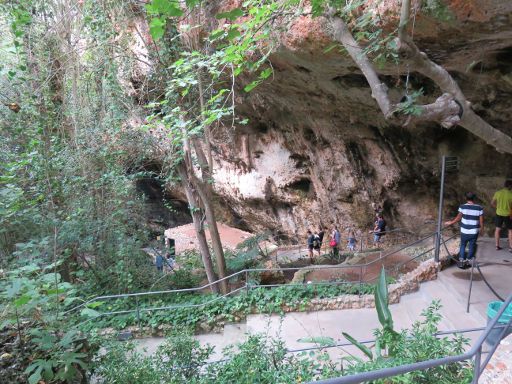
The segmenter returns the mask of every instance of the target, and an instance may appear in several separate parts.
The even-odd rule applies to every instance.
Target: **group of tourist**
[[[156,251],[155,265],[158,272],[163,273],[164,271],[164,267],[167,272],[173,272],[175,268],[175,261],[170,252],[166,252],[165,258],[161,253],[157,252]]]
[[[449,226],[457,222],[461,221],[460,230],[461,236],[460,243],[459,260],[458,264],[459,268],[466,268],[471,265],[475,257],[476,251],[476,244],[479,234],[483,234],[484,226],[484,214],[482,206],[476,203],[477,196],[472,192],[465,193],[466,202],[459,207],[457,216],[452,220],[445,222],[445,225]],[[503,188],[499,190],[494,194],[490,205],[497,210],[494,221],[495,225],[495,234],[494,232],[496,250],[501,250],[500,241],[500,235],[503,226],[508,230],[508,240],[509,246],[508,250],[512,253],[512,180],[507,180]],[[469,249],[466,254],[466,247]]]
[[[311,263],[314,263],[315,251],[320,256],[325,234],[325,227],[320,226],[318,231],[307,230],[307,246]],[[379,210],[376,215],[376,219],[374,224],[374,228],[369,232],[373,234],[373,241],[376,246],[380,244],[382,239],[386,232],[386,222]],[[329,238],[330,253],[335,258],[339,258],[339,255],[341,243],[341,234],[337,225],[333,225]],[[357,241],[354,229],[350,228],[348,232],[346,247],[350,251],[355,251],[356,247]]]

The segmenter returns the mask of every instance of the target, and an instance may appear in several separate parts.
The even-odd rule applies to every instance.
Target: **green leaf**
[[[81,315],[87,317],[91,317],[93,318],[101,316],[101,313],[93,309],[87,308],[85,308],[80,311]]]
[[[246,92],[250,92],[253,89],[260,84],[260,81],[258,80],[256,80],[252,82],[248,84],[248,85],[244,87],[244,91]]]
[[[339,43],[334,43],[330,45],[326,48],[325,48],[323,52],[326,53],[328,53],[335,48],[339,46]]]
[[[165,32],[165,26],[166,24],[165,19],[159,18],[153,18],[150,23],[150,33],[153,39],[157,40],[163,37],[163,36]]]
[[[31,300],[31,296],[28,295],[24,295],[14,301],[14,305],[19,308],[20,307],[26,304]]]
[[[29,365],[25,371],[26,375],[32,372],[34,373],[28,377],[29,384],[36,384],[43,378],[49,381],[54,377],[53,370],[53,365],[52,361],[49,361],[41,359],[36,359],[33,363]]]
[[[217,20],[218,19],[228,19],[232,21],[233,21],[240,17],[244,15],[244,13],[240,8],[236,8],[232,10],[227,12],[220,13],[215,16]]]
[[[370,349],[363,344],[359,342],[351,336],[348,334],[344,332],[342,332],[342,335],[351,343],[360,350],[368,357],[372,360],[373,358],[373,354]]]
[[[240,31],[236,28],[232,28],[227,34],[227,36],[226,36],[228,40],[231,40],[240,36],[242,36],[241,35]]]
[[[307,343],[315,343],[323,347],[336,345],[336,343],[334,339],[330,337],[305,337],[307,338],[302,338],[297,340],[298,342]]]
[[[185,2],[188,8],[192,8],[196,5],[200,3],[200,0],[185,0]]]
[[[388,294],[385,270],[383,266],[376,286],[375,293],[375,303],[379,320],[379,321],[384,328],[389,330],[393,330],[393,320],[389,309],[388,302]]]
[[[104,304],[104,302],[102,301],[97,301],[89,303],[87,305],[88,308],[93,308],[93,309],[98,307]]]
[[[7,289],[6,294],[7,298],[12,298],[18,295],[21,291],[23,286],[22,281],[21,279],[15,279],[12,283]]]
[[[61,288],[55,289],[56,288],[52,289],[51,289],[46,292],[48,296],[49,295],[53,295],[56,294],[65,293],[66,291],[66,290]]]
[[[259,78],[262,79],[267,79],[272,73],[273,72],[271,68],[267,68],[260,73]]]
[[[225,34],[225,31],[220,29],[219,29],[212,31],[210,34],[210,38],[211,40],[215,40],[221,37]]]
[[[71,330],[66,333],[58,343],[58,345],[64,348],[66,348],[74,343],[74,342],[77,338],[78,334],[78,331],[74,330]]]
[[[178,17],[183,15],[183,12],[179,6],[179,4],[177,1],[167,0],[153,0],[150,5],[150,11],[154,13],[170,17]]]

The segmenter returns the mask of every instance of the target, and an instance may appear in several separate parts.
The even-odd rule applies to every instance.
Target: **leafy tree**
[[[148,259],[139,252],[147,235],[141,219],[141,201],[135,193],[132,176],[126,174],[126,169],[136,169],[144,153],[134,151],[141,138],[124,130],[132,104],[118,80],[118,73],[135,62],[126,42],[120,39],[116,45],[109,45],[119,33],[118,25],[133,16],[122,7],[123,1],[104,1],[100,10],[93,1],[81,2],[76,9],[70,2],[25,0],[19,2],[1,3],[0,29],[6,38],[1,61],[0,92],[9,102],[18,105],[18,111],[0,107],[0,130],[6,139],[3,143],[0,183],[0,193],[5,197],[0,204],[0,246],[3,265],[15,259],[25,263],[36,257],[52,264],[65,280],[83,279],[85,274],[91,277],[97,288],[121,291],[135,288],[124,286],[126,279],[113,285],[110,267],[116,265],[126,269],[118,277],[127,276],[127,271],[148,264]],[[131,64],[117,60],[119,56],[133,58]]]

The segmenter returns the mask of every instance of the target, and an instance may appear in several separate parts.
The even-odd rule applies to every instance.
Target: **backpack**
[[[320,244],[320,239],[318,235],[314,235],[313,240],[313,247],[318,247]]]

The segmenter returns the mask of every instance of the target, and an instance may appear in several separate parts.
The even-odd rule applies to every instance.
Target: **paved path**
[[[359,340],[373,339],[373,329],[379,327],[376,309],[367,309],[336,310],[309,312],[293,312],[281,317],[276,315],[249,315],[244,323],[226,325],[223,333],[198,335],[197,339],[204,344],[208,343],[216,348],[214,360],[222,357],[222,349],[227,345],[243,341],[248,334],[261,333],[274,336],[279,334],[289,349],[304,348],[313,344],[297,342],[301,338],[315,336],[329,336],[341,342],[345,341],[340,332],[347,332]],[[441,312],[443,319],[439,329],[446,330],[486,326],[486,309],[487,303],[496,299],[476,272],[471,301],[470,312],[466,313],[467,294],[469,283],[470,270],[461,270],[452,266],[441,272],[438,280],[422,283],[419,291],[402,297],[399,303],[390,306],[396,329],[409,328],[413,322],[420,319],[420,313],[435,299],[440,299],[442,306]],[[511,291],[512,254],[505,251],[494,251],[493,239],[485,238],[480,241],[478,255],[482,271],[488,280],[502,296],[506,297]],[[162,342],[161,338],[140,339],[140,344],[151,352]],[[478,338],[479,332],[466,335],[474,341]],[[339,350],[331,353],[334,358]]]

